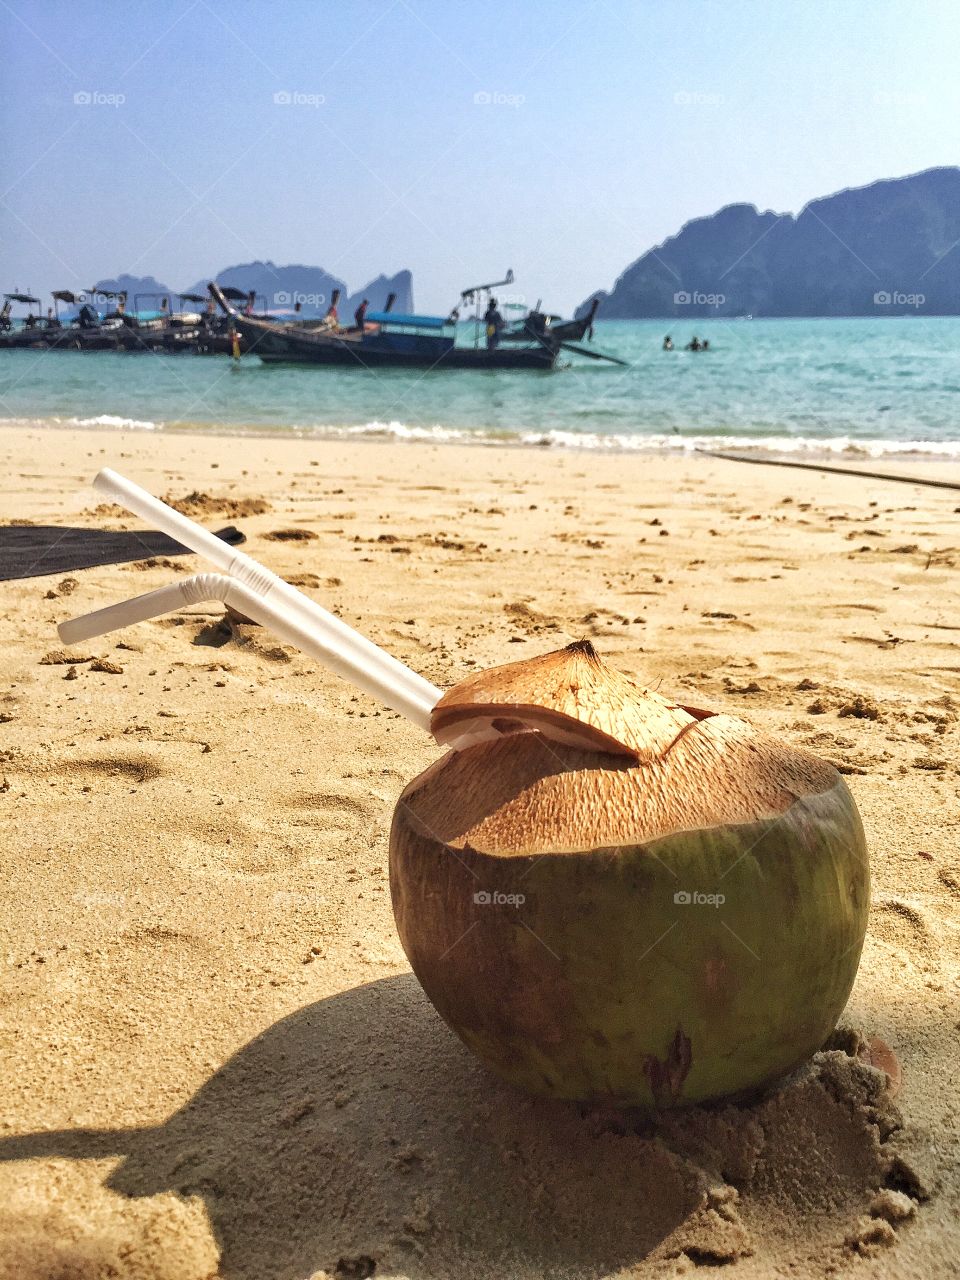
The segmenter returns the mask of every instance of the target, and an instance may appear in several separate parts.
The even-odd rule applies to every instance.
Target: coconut
[[[525,1090],[562,1099],[659,1109],[747,1094],[778,1079],[821,1046],[834,1028],[855,978],[866,925],[870,879],[862,824],[845,782],[831,765],[731,717],[676,704],[612,669],[584,641],[555,653],[477,673],[452,688],[433,709],[432,728],[438,741],[456,746],[411,783],[397,804],[390,841],[390,885],[399,935],[414,972],[442,1018],[491,1069]]]

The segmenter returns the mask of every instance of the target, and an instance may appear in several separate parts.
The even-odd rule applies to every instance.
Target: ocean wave
[[[2,426],[189,432],[220,435],[291,436],[314,439],[362,440],[465,445],[484,447],[536,447],[608,453],[649,453],[687,455],[702,452],[731,452],[755,456],[771,455],[813,459],[830,457],[842,460],[897,458],[905,460],[955,460],[960,458],[960,441],[903,440],[836,436],[713,434],[585,432],[558,428],[543,430],[497,428],[493,429],[413,425],[397,420],[337,425],[298,423],[285,424],[160,421],[102,414],[90,417],[10,418],[0,420]]]
[[[11,427],[78,429],[101,428],[121,430],[139,430],[156,431],[177,425],[149,420],[145,420],[109,414],[101,414],[96,416],[86,417],[22,417],[0,418],[0,426]]]
[[[452,443],[494,447],[506,445],[546,447],[609,452],[647,452],[685,454],[707,451],[786,455],[808,457],[882,458],[889,456],[924,459],[960,459],[960,441],[940,441],[861,439],[847,436],[829,437],[807,437],[783,435],[683,435],[676,433],[612,433],[580,432],[558,429],[542,431],[450,428],[439,425],[429,427],[413,426],[397,421],[385,422],[377,421],[355,426],[298,428],[301,432],[343,439],[364,438],[417,442]]]
[[[94,417],[84,418],[71,418],[63,420],[58,420],[58,425],[77,428],[98,427],[133,430],[161,430],[164,424],[149,420],[143,420],[108,414],[102,414]]]

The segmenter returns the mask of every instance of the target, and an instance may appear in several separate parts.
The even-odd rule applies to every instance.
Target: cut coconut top
[[[552,739],[582,749],[629,756],[641,762],[658,759],[696,722],[711,714],[679,706],[642,687],[603,661],[586,639],[555,652],[475,673],[454,686],[434,707],[430,727],[439,744],[461,745],[493,736],[535,730]]]
[[[738,718],[683,707],[643,688],[602,661],[587,641],[560,651],[475,674],[454,687],[434,708],[432,727],[438,741],[455,743],[458,749],[445,756],[408,787],[398,812],[447,846],[499,854],[570,852],[650,841],[679,830],[751,823],[778,818],[797,801],[845,788],[835,769],[815,756],[760,733]]]
[[[446,754],[407,787],[397,813],[425,836],[455,850],[467,849],[500,856],[558,854],[642,844],[685,830],[702,830],[777,820],[798,801],[835,807],[849,794],[837,770],[818,757],[755,731],[748,723],[730,716],[717,715],[696,723],[660,758],[644,762],[553,742],[540,733],[514,734]]]

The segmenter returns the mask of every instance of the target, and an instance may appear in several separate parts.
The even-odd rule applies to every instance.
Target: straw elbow
[[[226,603],[229,595],[234,592],[237,584],[227,576],[215,573],[201,573],[183,580],[178,584],[184,605],[197,605],[212,602]]]

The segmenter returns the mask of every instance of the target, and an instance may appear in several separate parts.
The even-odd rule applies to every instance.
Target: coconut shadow
[[[644,1259],[697,1208],[702,1194],[680,1161],[657,1141],[624,1142],[569,1105],[530,1099],[491,1078],[440,1021],[411,974],[379,980],[318,1002],[279,1021],[229,1059],[185,1105],[160,1126],[136,1130],[68,1130],[32,1134],[0,1141],[0,1159],[125,1157],[105,1184],[123,1196],[142,1197],[168,1192],[202,1196],[222,1255],[221,1274],[228,1280],[299,1280],[321,1267],[338,1276],[404,1273],[415,1280],[475,1272],[482,1259],[494,1274],[549,1276],[574,1273],[590,1280]]]

